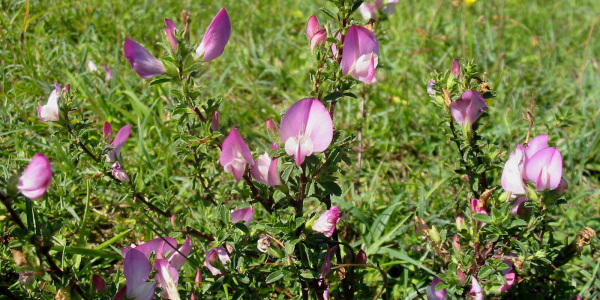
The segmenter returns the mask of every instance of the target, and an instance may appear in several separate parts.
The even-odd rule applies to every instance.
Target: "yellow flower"
[[[465,4],[470,7],[471,6],[478,0],[465,0]]]

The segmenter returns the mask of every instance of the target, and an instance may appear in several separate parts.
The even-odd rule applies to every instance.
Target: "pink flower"
[[[522,195],[526,193],[525,189],[525,185],[523,181],[523,173],[525,162],[525,148],[520,143],[516,148],[515,152],[510,154],[509,158],[506,162],[503,170],[501,178],[501,182],[503,189],[511,193],[518,195]]]
[[[269,117],[266,121],[266,126],[268,131],[272,134],[276,134],[279,130],[279,129],[276,123],[270,118]]]
[[[467,280],[466,279],[464,272],[460,269],[457,269],[457,276],[460,282],[463,283]]]
[[[120,181],[124,183],[128,183],[130,180],[130,179],[125,171],[125,170],[122,169],[120,164],[117,160],[111,167],[113,177]]]
[[[503,260],[503,263],[507,264],[510,267],[502,271],[503,275],[504,275],[506,280],[506,284],[502,285],[498,290],[498,291],[503,292],[508,291],[516,282],[516,272],[514,269],[514,262],[511,260]],[[506,256],[513,257],[517,257],[517,255],[513,253],[510,254]]]
[[[59,115],[60,109],[59,111],[58,101],[60,96],[62,92],[59,84],[55,82],[55,89],[51,93],[49,97],[46,105],[42,106],[38,104],[37,109],[38,117],[43,121],[59,121]]]
[[[170,45],[173,52],[173,53],[177,53],[178,43],[175,37],[175,30],[177,27],[174,22],[166,18],[164,19],[165,27],[165,31]]]
[[[100,276],[96,274],[93,274],[92,279],[92,284],[93,288],[96,293],[103,293],[107,286],[105,280]]]
[[[299,167],[307,156],[325,151],[331,143],[333,136],[333,124],[329,112],[319,100],[310,98],[305,98],[293,104],[282,118],[280,132],[280,140],[285,143],[286,154],[295,156],[296,163]]]
[[[211,249],[206,253],[205,258],[203,265],[209,269],[213,276],[222,274],[222,273],[219,267],[223,266],[226,270],[228,268],[224,265],[230,262],[231,260],[227,252],[224,248],[220,247],[216,247]]]
[[[277,170],[278,160],[270,158],[267,152],[266,152],[260,156],[252,167],[250,171],[253,178],[260,182],[273,187],[281,184],[280,178]],[[278,149],[279,147],[275,142],[270,149]]]
[[[113,299],[116,300],[127,298],[139,300],[150,300],[154,298],[155,284],[152,282],[148,282],[149,277],[151,270],[150,262],[146,256],[136,249],[132,249],[127,252],[123,263],[124,267],[123,272],[127,281],[127,285],[117,293]]]
[[[131,130],[131,125],[125,125],[119,130],[111,144],[114,148],[109,151],[106,155],[107,162],[113,162],[119,160],[121,157],[120,152],[124,144],[130,136]],[[106,123],[105,126],[106,129]]]
[[[460,244],[460,239],[458,235],[456,234],[455,234],[452,241],[454,248],[458,251],[462,250],[461,249]]]
[[[229,17],[225,8],[222,8],[210,23],[205,33],[201,42],[196,50],[196,59],[201,57],[201,61],[206,62],[219,57],[224,51],[230,37],[231,25]]]
[[[180,269],[186,261],[186,257],[191,253],[192,247],[191,240],[187,237],[181,247],[177,248],[177,241],[171,237],[160,237],[151,240],[136,247],[135,248],[127,247],[121,249],[123,257],[124,255],[125,257],[130,250],[134,249],[142,253],[149,258],[151,253],[156,253],[157,258],[165,259],[169,262],[171,266],[178,270]]]
[[[251,153],[248,147],[238,131],[234,128],[224,140],[222,146],[222,151],[219,162],[223,166],[226,173],[233,173],[236,180],[240,181],[243,176],[246,169],[246,164],[254,165],[254,161]]]
[[[473,294],[475,294],[474,299],[477,300],[484,300],[484,295],[483,290],[481,286],[477,280],[473,275],[471,275],[471,279],[472,281],[470,293]]]
[[[113,76],[113,74],[111,70],[108,66],[108,65],[105,64],[104,67],[106,75],[105,76],[105,80],[108,81],[112,80]]]
[[[142,77],[147,79],[167,72],[162,62],[154,56],[145,48],[141,45],[135,41],[129,38],[126,38],[124,46],[124,52],[125,56],[129,61],[130,65],[138,75]]]
[[[320,217],[317,219],[312,228],[315,231],[322,233],[327,237],[331,237],[336,229],[336,226],[341,216],[339,212],[339,206],[332,206],[330,209],[322,213]]]
[[[562,176],[562,155],[556,148],[548,147],[537,152],[530,158],[526,161],[525,168],[525,179],[535,183],[536,190],[553,190],[559,187]]]
[[[535,183],[537,190],[555,190],[561,186],[562,179],[562,155],[556,148],[548,147],[548,135],[538,135],[529,142],[525,148],[522,144],[518,145],[514,153],[511,154],[504,167],[501,179],[503,189],[517,195],[522,195],[526,193],[524,179]]]
[[[376,83],[375,74],[375,69],[378,63],[379,48],[377,39],[371,31],[363,27],[353,25],[349,29],[344,41],[341,65],[343,75],[349,74],[354,78],[363,82],[372,84]]]
[[[432,281],[432,284],[426,288],[427,298],[429,300],[446,300],[447,298],[447,294],[446,289],[442,289],[438,291],[436,290],[436,286],[440,283],[444,282],[441,280],[436,276]]]
[[[43,153],[37,153],[33,158],[20,177],[17,187],[20,192],[26,197],[30,199],[35,200],[42,198],[49,187],[52,176],[52,172],[49,159]]]
[[[327,33],[326,29],[322,28],[319,23],[318,19],[314,15],[309,18],[306,28],[306,33],[310,41],[311,52],[312,50],[313,52],[315,47],[322,45],[326,42],[327,38]]]
[[[252,208],[244,208],[242,209],[233,210],[231,213],[232,224],[233,222],[234,224],[238,222],[243,221],[245,222],[246,226],[250,226],[253,216],[254,216],[254,212]]]
[[[522,197],[517,197],[513,206],[511,213],[512,214],[516,216],[520,215],[520,212],[523,213],[521,206],[521,205],[530,199],[525,198],[527,197],[521,196]]]
[[[480,206],[481,204],[479,200],[474,198],[472,198],[470,204],[471,210],[476,213],[485,214],[487,215],[488,213],[483,206]]]
[[[463,93],[458,100],[451,103],[450,106],[451,113],[456,123],[462,126],[472,125],[481,115],[487,108],[487,106],[483,97],[480,93],[471,90]]]

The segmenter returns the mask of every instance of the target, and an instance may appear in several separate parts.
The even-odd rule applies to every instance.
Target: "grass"
[[[304,31],[306,19],[314,13],[323,21],[327,17],[318,8],[329,3],[314,1],[134,1],[130,0],[60,1],[0,1],[0,63],[0,119],[0,177],[8,179],[37,152],[44,152],[51,158],[55,176],[48,196],[34,203],[36,213],[28,211],[23,202],[17,204],[18,209],[46,225],[38,227],[54,233],[55,246],[66,246],[62,266],[76,265],[83,282],[95,272],[110,270],[111,262],[102,257],[115,254],[119,246],[173,232],[177,227],[152,219],[143,207],[131,207],[121,187],[95,176],[99,170],[85,167],[86,157],[71,155],[73,146],[56,126],[38,121],[35,105],[45,102],[55,82],[68,83],[81,94],[77,115],[90,123],[84,134],[92,137],[106,119],[117,128],[129,123],[134,129],[131,139],[122,151],[140,190],[161,207],[171,208],[183,224],[192,223],[209,232],[219,209],[203,201],[197,188],[185,175],[193,170],[181,162],[182,154],[171,147],[174,133],[165,106],[172,102],[167,86],[150,86],[132,71],[122,53],[124,38],[131,37],[157,55],[165,16],[177,21],[182,9],[192,12],[192,39],[198,41],[213,15],[224,5],[232,20],[232,37],[222,57],[210,63],[202,82],[206,85],[205,98],[222,97],[221,128],[238,128],[254,150],[270,143],[263,124],[267,117],[278,120],[290,104],[309,95],[308,69],[315,66]],[[360,245],[388,272],[391,297],[415,298],[416,290],[428,285],[436,265],[408,215],[412,211],[434,225],[452,220],[449,210],[456,201],[469,196],[454,179],[449,165],[457,164],[455,148],[447,141],[424,87],[432,72],[449,68],[453,57],[472,59],[482,68],[498,96],[492,100],[482,132],[499,150],[510,152],[526,137],[527,123],[523,116],[531,100],[536,104],[534,134],[548,133],[565,158],[565,177],[569,181],[568,205],[551,210],[558,219],[552,229],[569,241],[584,225],[600,230],[600,89],[598,1],[477,1],[473,7],[455,6],[448,1],[399,1],[396,11],[384,25],[386,39],[382,42],[377,86],[366,87],[368,113],[363,123],[365,147],[360,193],[354,194],[356,165],[345,165],[338,182],[344,193],[333,201],[345,211],[344,222],[355,245]],[[598,252],[586,249],[580,259],[561,268],[580,292],[596,286],[595,297],[599,296],[600,282],[594,279],[599,263]],[[336,126],[351,134],[360,121],[359,99],[344,99],[336,113]],[[0,281],[15,282],[2,270],[11,269],[12,258],[5,244],[0,250]],[[116,236],[120,237],[97,253],[80,253],[73,249],[94,247]],[[234,188],[232,197],[217,199],[229,207],[245,201],[235,196],[241,185]],[[197,252],[190,258],[199,266],[207,246],[196,240]],[[230,177],[207,173],[229,187],[235,187]],[[107,64],[112,70],[115,78],[106,82],[101,66]],[[101,69],[91,73],[85,65],[90,59]],[[0,226],[6,232],[10,223],[5,217]],[[499,185],[499,172],[493,181]]]

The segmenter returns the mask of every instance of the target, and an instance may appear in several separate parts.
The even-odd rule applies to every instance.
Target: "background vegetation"
[[[123,40],[128,36],[144,44],[153,54],[162,51],[153,43],[161,38],[165,16],[176,21],[183,9],[192,12],[192,39],[198,41],[216,11],[226,6],[232,22],[232,36],[223,56],[211,63],[204,78],[206,98],[223,96],[220,112],[221,128],[238,128],[253,149],[270,143],[263,125],[267,117],[280,121],[281,113],[296,101],[307,96],[309,88],[308,69],[314,65],[305,34],[305,22],[312,13],[325,20],[318,8],[330,5],[322,1],[150,1],[117,0],[73,1],[34,1],[0,0],[0,101],[0,177],[7,180],[39,151],[49,156],[55,173],[48,195],[35,203],[35,213],[26,213],[25,202],[15,203],[24,216],[35,218],[38,234],[51,234],[60,267],[75,266],[80,283],[89,283],[92,274],[113,271],[119,248],[163,234],[181,237],[177,232],[192,222],[201,232],[212,232],[223,211],[244,202],[231,175],[205,174],[220,183],[216,201],[226,205],[213,207],[187,176],[195,170],[180,160],[184,155],[172,147],[174,132],[164,107],[171,103],[165,86],[149,86],[130,67],[123,55]],[[380,40],[381,51],[377,85],[358,92],[366,96],[368,113],[363,120],[359,112],[359,99],[345,99],[336,110],[339,130],[363,124],[363,165],[358,180],[356,158],[359,149],[354,145],[353,164],[345,165],[339,183],[344,192],[332,202],[344,211],[341,228],[343,238],[364,249],[369,257],[387,272],[389,298],[413,298],[431,282],[437,263],[425,240],[414,232],[413,215],[435,225],[451,221],[456,200],[468,197],[461,183],[450,179],[456,153],[440,128],[425,87],[432,71],[448,69],[454,57],[475,60],[498,95],[490,103],[483,137],[495,141],[498,148],[510,152],[524,140],[528,126],[523,114],[534,100],[534,134],[550,133],[551,141],[563,154],[565,175],[570,188],[566,196],[568,204],[550,211],[558,218],[551,225],[558,238],[571,240],[585,225],[600,230],[600,111],[599,20],[600,2],[591,0],[565,1],[479,1],[470,7],[447,1],[401,1],[385,24],[386,40]],[[36,114],[37,103],[44,104],[55,83],[68,84],[80,94],[77,115],[90,124],[85,133],[92,136],[101,130],[102,121],[110,121],[115,129],[130,123],[134,129],[122,152],[140,192],[150,196],[152,202],[177,214],[177,221],[172,224],[131,201],[123,188],[98,175],[98,170],[84,166],[87,158],[74,152],[66,134],[57,127],[40,121]],[[598,297],[600,288],[598,242],[596,238],[581,257],[556,270],[586,298]],[[20,291],[8,242],[9,221],[2,206],[0,218],[0,287]],[[195,240],[191,262],[200,266],[207,246],[201,239]],[[101,254],[69,252],[69,248],[93,248],[119,235]],[[115,77],[107,81],[101,66],[107,64]],[[375,271],[365,276],[376,284],[382,277]],[[85,65],[91,59],[100,69],[92,73]],[[258,223],[267,215],[259,208],[254,221]],[[192,277],[196,269],[190,267],[187,274]],[[493,179],[499,184],[500,172]]]

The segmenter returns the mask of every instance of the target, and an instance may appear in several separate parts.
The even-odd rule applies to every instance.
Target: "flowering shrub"
[[[178,22],[162,16],[146,35],[125,31],[118,47],[121,67],[104,65],[103,92],[115,97],[125,95],[130,103],[124,108],[106,99],[92,99],[75,76],[60,77],[74,86],[54,84],[46,104],[32,108],[22,122],[32,124],[36,139],[15,140],[18,155],[8,160],[0,195],[7,216],[2,219],[2,253],[10,263],[0,276],[13,286],[0,285],[0,290],[10,298],[103,299],[265,299],[269,298],[316,299],[449,299],[524,298],[552,293],[556,299],[576,296],[575,287],[557,269],[576,260],[594,240],[595,230],[583,226],[573,238],[562,238],[551,229],[563,220],[555,212],[570,202],[569,148],[558,136],[557,131],[535,125],[533,104],[527,112],[527,121],[514,125],[527,131],[526,137],[501,132],[507,143],[490,133],[490,115],[501,109],[493,85],[472,61],[453,59],[448,70],[431,72],[431,78],[421,78],[419,94],[429,95],[430,106],[418,107],[417,100],[393,97],[387,102],[368,101],[384,91],[403,87],[391,85],[396,58],[387,56],[389,51],[400,1],[330,0],[326,7],[309,12],[294,29],[305,44],[294,75],[308,73],[309,84],[268,109],[237,105],[232,109],[230,92],[217,87],[243,84],[230,80],[234,68],[232,44],[248,39],[231,28],[245,22],[234,8],[214,8],[212,19],[193,19],[190,11],[183,11]],[[369,122],[379,121],[381,106],[405,105],[410,114],[435,124],[433,132],[414,124],[403,128],[409,136],[445,140],[444,148],[420,154],[421,147],[397,142],[395,124],[378,124],[369,131]],[[407,158],[436,161],[444,170],[436,173],[423,169],[419,182],[405,183],[410,165]],[[232,110],[257,117],[259,126],[237,119]],[[386,189],[379,205],[362,206],[367,201],[375,202],[377,189]],[[101,73],[92,60],[79,72]],[[247,62],[249,71],[263,66],[260,59]],[[41,148],[33,157],[20,154],[29,147]],[[402,168],[383,167],[387,160],[397,162]],[[384,147],[377,155],[368,151],[368,147]],[[264,84],[258,79],[246,79],[256,85]],[[429,211],[429,199],[438,199]],[[273,76],[264,69],[260,76]]]

